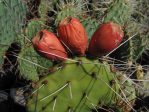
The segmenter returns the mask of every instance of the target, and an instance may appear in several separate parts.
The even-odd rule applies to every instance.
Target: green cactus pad
[[[27,108],[29,112],[39,111],[46,112],[52,111],[59,112],[71,111],[82,112],[89,112],[100,103],[105,104],[113,104],[117,98],[117,94],[118,90],[116,78],[116,74],[111,72],[109,67],[106,63],[104,64],[100,63],[96,60],[97,61],[92,61],[85,58],[80,58],[78,62],[66,61],[66,62],[51,69],[52,73],[47,76],[43,78],[38,82],[36,83],[36,87],[33,92],[29,99],[28,98]],[[111,82],[114,81],[114,83]]]
[[[39,14],[41,20],[45,22],[46,21],[48,17],[47,14],[50,7],[50,2],[47,0],[41,0],[40,3],[38,10]]]
[[[18,57],[18,61],[19,65],[18,67],[20,71],[21,76],[22,76],[28,80],[36,81],[39,80],[39,76],[42,75],[44,75],[45,72],[48,71],[48,67],[49,68],[53,65],[52,62],[42,57],[38,54],[36,52],[32,46],[27,46],[25,47],[24,47]]]
[[[29,40],[31,40],[36,34],[38,32],[43,29],[44,29],[45,26],[43,22],[39,19],[33,19],[35,20],[31,20],[28,24],[26,30],[26,35]]]
[[[36,81],[40,78],[38,78],[37,67],[39,67],[35,64],[38,64],[37,56],[38,56],[34,50],[32,46],[25,49],[22,49],[22,50],[18,57],[19,66],[18,67],[20,71],[21,76],[22,76],[28,80],[32,80]]]
[[[26,8],[26,4],[19,0],[1,0],[0,3],[0,25],[1,23],[0,32],[0,49],[1,47],[0,52],[0,64],[4,63],[3,62],[3,57],[5,54],[5,52],[8,48],[12,42],[14,42],[17,37],[20,32],[21,34],[21,31],[23,24],[24,21],[23,21],[26,15],[27,10]]]
[[[80,0],[71,0],[69,1],[61,0],[57,3],[56,4],[56,16],[55,25],[57,26],[61,20],[63,20],[65,18],[70,16],[74,17],[78,17],[79,15],[83,14],[83,10],[82,10],[84,6],[84,5],[81,4],[83,3],[82,0],[78,1]]]
[[[88,17],[86,18],[80,18],[80,20],[86,30],[87,34],[89,39],[91,39],[92,36],[94,32],[95,32],[99,25],[99,22],[95,19]]]
[[[131,16],[132,11],[131,4],[129,1],[125,0],[115,0],[111,5],[108,10],[107,12],[107,16],[106,14],[104,21],[105,22],[113,21],[122,25],[124,25],[128,20]]]

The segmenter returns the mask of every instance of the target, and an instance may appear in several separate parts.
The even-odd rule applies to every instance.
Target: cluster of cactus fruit
[[[66,60],[67,59],[69,54],[65,51],[70,51],[73,55],[84,56],[87,48],[90,56],[96,58],[101,56],[104,55],[117,47],[121,42],[123,38],[124,34],[122,29],[119,25],[112,22],[105,23],[101,25],[93,35],[90,43],[88,48],[88,42],[87,34],[83,26],[78,19],[77,19],[73,17],[66,17],[65,19],[61,21],[58,27],[58,36],[60,37],[56,37],[53,33],[49,32],[46,30],[42,30],[38,32],[38,33],[32,40],[33,45],[36,51],[45,57],[51,60],[56,61]],[[67,50],[64,49],[66,48]]]
[[[120,70],[116,70],[112,63],[108,61],[109,59],[109,55],[121,45],[123,45],[118,53],[122,60],[135,62],[140,54],[147,48],[143,42],[147,40],[148,33],[143,38],[139,38],[143,35],[142,33],[134,35],[135,32],[139,33],[140,30],[135,22],[130,22],[135,18],[131,17],[134,13],[135,7],[133,6],[136,1],[122,0],[106,0],[106,2],[93,0],[91,2],[84,0],[41,0],[38,9],[39,17],[31,19],[27,24],[23,26],[23,30],[19,33],[17,32],[10,40],[14,39],[21,43],[22,49],[17,57],[19,66],[18,67],[21,75],[28,80],[31,80],[31,91],[25,97],[27,98],[26,105],[27,111],[32,112],[38,111],[47,112],[75,112],[106,111],[128,112],[132,110],[135,111],[133,108],[134,102],[136,98],[136,89],[133,82],[130,78],[127,73]],[[143,39],[139,42],[142,42],[140,46],[135,46],[137,42],[136,39]],[[28,10],[25,8],[20,11],[21,14],[25,14]],[[144,72],[139,68],[137,78],[140,77],[140,71]],[[9,22],[7,26],[13,26]],[[19,24],[20,25],[22,21],[18,20]],[[5,15],[0,13],[0,17]],[[20,15],[22,20],[24,19],[22,15]],[[20,26],[14,30],[19,30]],[[124,42],[127,41],[125,45],[121,42]],[[13,0],[17,2],[19,0]],[[102,61],[98,60],[102,58]],[[104,108],[105,106],[110,108]],[[19,2],[20,4],[24,4]],[[15,37],[17,33],[17,37]],[[1,38],[0,42],[2,42]]]

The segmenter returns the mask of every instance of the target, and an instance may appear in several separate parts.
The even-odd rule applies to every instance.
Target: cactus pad
[[[79,58],[79,60],[75,62],[69,61],[67,61],[51,69],[52,73],[45,77],[35,84],[36,86],[29,99],[28,100],[27,108],[29,112],[40,111],[45,112],[52,111],[61,112],[68,111],[85,112],[89,112],[93,109],[98,105],[98,106],[106,104],[114,104],[117,98],[120,99],[121,96],[118,95],[118,83],[116,78],[116,74],[111,72],[109,67],[108,64],[104,63],[100,63],[96,60],[97,61],[92,61],[85,58]]]
[[[1,23],[0,32],[0,49],[1,47],[0,52],[0,64],[4,63],[3,62],[3,57],[5,54],[5,52],[8,48],[11,43],[14,42],[17,37],[20,32],[21,34],[21,31],[23,24],[24,21],[23,21],[26,15],[27,10],[26,8],[26,4],[19,0],[1,0],[0,3],[0,25]]]

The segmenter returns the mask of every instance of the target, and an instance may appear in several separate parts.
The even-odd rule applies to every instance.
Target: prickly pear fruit
[[[78,19],[77,19],[73,17],[66,17],[65,19],[61,21],[58,27],[58,32],[60,40],[69,48],[72,52],[73,53],[77,55],[82,56],[85,54],[86,49],[88,45],[87,33],[86,32],[83,26]]]
[[[41,32],[40,30],[32,40],[33,46],[36,51],[41,55],[50,60],[55,61],[62,61],[66,59],[67,57],[67,53],[62,45],[56,36],[52,33],[46,30],[41,30]]]
[[[89,45],[89,49],[88,50],[91,56],[94,57],[98,57],[103,55],[111,51],[117,47],[121,42],[123,38],[124,34],[123,30],[122,30],[121,26],[118,25],[118,24],[111,22],[106,22],[108,23],[103,23],[95,32],[92,37]]]

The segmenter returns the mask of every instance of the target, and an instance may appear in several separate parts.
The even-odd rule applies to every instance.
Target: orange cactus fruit
[[[121,43],[124,36],[124,33],[120,25],[117,24],[112,22],[106,22],[108,23],[104,23],[96,30],[91,39],[88,50],[89,54],[93,57],[99,57],[104,55],[108,53],[117,47],[119,47],[117,46]]]
[[[40,30],[32,40],[32,43],[35,50],[42,56],[50,60],[55,61],[63,61],[67,59],[67,53],[66,51],[59,40],[58,39],[54,34],[46,30],[41,30],[41,32]]]
[[[84,55],[88,45],[88,41],[87,34],[83,26],[78,19],[77,19],[73,17],[66,17],[65,19],[61,21],[58,27],[58,32],[59,38],[66,46],[66,48],[67,46],[69,50],[73,52],[71,53],[78,55],[78,56],[82,56]]]

